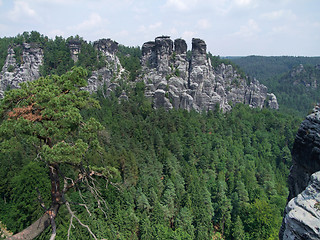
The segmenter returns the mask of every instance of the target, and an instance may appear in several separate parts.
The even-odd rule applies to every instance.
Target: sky
[[[27,31],[37,31],[46,36],[50,37],[61,36],[65,38],[78,35],[89,41],[94,41],[103,38],[109,38],[127,46],[141,46],[145,42],[154,40],[157,36],[168,35],[173,39],[182,38],[186,40],[190,50],[192,38],[201,38],[206,42],[207,48],[213,55],[228,56],[245,56],[252,55],[275,56],[320,56],[320,0],[0,0],[0,37],[12,37]]]

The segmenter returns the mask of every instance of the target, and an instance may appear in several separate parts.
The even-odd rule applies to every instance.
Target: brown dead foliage
[[[25,119],[33,122],[38,121],[42,121],[43,117],[41,114],[41,109],[35,107],[35,103],[33,103],[29,105],[24,107],[19,107],[13,108],[13,110],[9,112],[8,111],[8,115],[9,119],[17,119],[21,117]]]

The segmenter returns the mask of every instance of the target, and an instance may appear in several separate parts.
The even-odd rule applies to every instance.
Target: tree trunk
[[[38,236],[40,234],[48,227],[54,223],[54,219],[57,215],[59,208],[62,203],[62,193],[60,189],[60,181],[58,171],[59,173],[59,166],[57,163],[53,163],[49,165],[50,170],[51,190],[52,207],[43,214],[38,220],[31,224],[31,225],[20,232],[6,239],[11,240],[19,240],[17,239],[31,240]]]
[[[48,211],[43,215],[36,221],[28,227],[22,231],[6,239],[9,240],[31,240],[35,238],[40,234],[48,227],[51,225],[51,214],[57,215],[59,209],[59,205],[56,205]]]

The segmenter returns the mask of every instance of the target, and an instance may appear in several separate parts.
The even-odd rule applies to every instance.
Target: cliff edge
[[[288,240],[297,240],[320,239],[320,154],[320,108],[317,106],[313,111],[302,123],[297,133],[292,152],[293,165],[288,178],[289,186],[289,190],[288,203],[286,207],[283,222],[279,234],[279,239]]]

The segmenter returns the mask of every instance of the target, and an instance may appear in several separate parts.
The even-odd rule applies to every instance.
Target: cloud
[[[246,25],[242,25],[239,30],[240,31],[235,32],[233,35],[246,38],[250,37],[250,38],[254,37],[257,33],[261,31],[261,30],[257,22],[252,19],[250,19]]]
[[[139,32],[147,32],[158,29],[162,26],[162,22],[155,22],[157,23],[153,23],[147,26],[143,25],[141,25],[138,29]]]
[[[55,30],[50,30],[52,31],[48,32],[48,36],[52,38],[55,38],[55,36],[65,36],[65,34],[62,30],[58,29],[53,29]]]
[[[30,7],[27,1],[14,1],[14,6],[12,10],[8,12],[8,18],[12,20],[13,21],[18,21],[27,18],[38,19],[38,17],[35,10]]]
[[[118,32],[114,35],[117,37],[126,37],[130,35],[128,31],[127,30],[123,30]]]
[[[189,39],[193,38],[198,34],[196,32],[190,31],[186,31],[182,33],[182,38],[185,39]]]
[[[275,11],[264,13],[261,16],[261,18],[271,21],[273,20],[284,19],[282,18],[289,20],[294,20],[296,19],[296,15],[290,10],[279,10]]]
[[[197,26],[202,29],[206,29],[210,28],[211,24],[207,19],[200,19],[199,21],[198,19]]]
[[[80,23],[73,28],[76,30],[80,30],[78,31],[85,30],[90,30],[96,28],[102,27],[102,26],[107,24],[108,22],[107,20],[102,18],[98,13],[92,13],[89,17],[89,18]]]
[[[162,26],[162,22],[156,22],[156,23],[149,25],[149,29],[153,30],[151,29],[157,29]]]
[[[179,11],[187,11],[193,9],[193,8],[198,2],[198,0],[167,0],[164,6],[166,8],[167,8]]]
[[[252,4],[253,2],[253,0],[234,0],[234,3],[239,6],[248,6]]]

